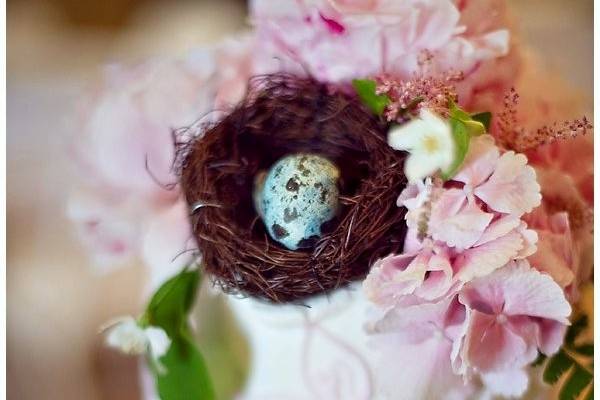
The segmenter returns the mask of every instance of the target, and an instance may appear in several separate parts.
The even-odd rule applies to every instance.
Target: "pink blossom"
[[[569,323],[568,318],[571,312],[571,308],[560,287],[551,277],[530,267],[526,260],[509,264],[488,275],[469,282],[461,291],[458,298],[460,303],[466,306],[466,324],[462,337],[456,342],[458,345],[453,353],[453,364],[457,372],[464,374],[476,372],[484,375],[489,373],[496,374],[525,367],[537,357],[538,350],[547,355],[555,353],[560,347],[566,327]],[[512,389],[506,386],[507,392]]]
[[[492,137],[488,135],[483,135],[471,140],[471,148],[461,169],[453,179],[464,184],[465,199],[476,197],[487,205],[490,209],[499,213],[509,214],[518,217],[538,206],[541,202],[540,187],[536,180],[535,170],[527,164],[527,158],[521,154],[516,154],[512,151],[506,152],[500,155],[498,150],[494,145]]]
[[[93,266],[98,272],[109,271],[116,266],[130,259],[139,243],[140,227],[133,216],[139,210],[136,205],[122,198],[119,193],[98,192],[83,188],[79,189],[71,195],[67,207],[67,215],[76,225],[77,236],[92,257]]]
[[[251,77],[253,69],[253,61],[252,57],[253,53],[255,39],[253,35],[246,35],[239,38],[231,38],[226,40],[215,49],[215,58],[218,69],[214,84],[216,86],[215,107],[217,110],[234,106],[242,99],[246,92],[248,80]]]
[[[535,268],[550,275],[566,292],[569,299],[573,301],[577,299],[577,287],[578,283],[576,279],[580,268],[580,259],[578,246],[573,239],[567,212],[561,212],[549,214],[542,206],[526,217],[529,224],[537,232],[539,239],[537,245],[538,251],[532,255],[528,259]]]
[[[470,31],[460,23],[461,15],[455,4],[449,0],[414,0],[400,1],[386,0],[361,2],[344,0],[318,0],[310,3],[297,0],[281,0],[276,4],[263,0],[254,0],[251,7],[252,18],[258,35],[257,63],[259,72],[270,72],[282,70],[294,72],[307,72],[322,81],[342,83],[358,77],[375,76],[385,73],[400,78],[408,78],[419,69],[418,57],[425,49],[434,54],[431,72],[441,72],[453,67],[471,72],[481,63],[508,54],[508,34],[506,30],[496,29],[483,32]]]
[[[586,201],[589,207],[593,207],[594,185],[593,177],[594,173],[593,166],[594,151],[593,136],[591,135],[578,137],[570,140],[562,140],[546,145],[539,147],[535,150],[527,153],[531,163],[539,169],[543,169],[549,173],[560,174],[565,174],[570,177],[574,186],[578,189],[581,198]]]
[[[457,301],[455,296],[435,303],[430,303],[394,308],[387,313],[385,317],[370,327],[371,338],[370,344],[378,358],[378,371],[377,375],[380,393],[395,399],[457,399],[471,398],[477,388],[473,381],[467,383],[458,375],[454,374],[451,364],[451,355],[454,344],[462,331],[465,320],[465,307]],[[399,387],[410,388],[410,390],[398,390]]]
[[[453,180],[442,185],[439,181],[435,184],[431,181],[410,185],[400,194],[397,204],[408,208],[406,218],[409,229],[417,230],[421,236],[429,236],[434,240],[454,249],[459,254],[458,265],[462,271],[459,275],[471,277],[471,265],[483,262],[479,258],[487,252],[492,252],[492,257],[484,257],[484,262],[478,270],[485,271],[484,264],[491,268],[488,272],[505,264],[510,260],[535,251],[536,234],[519,221],[519,217],[539,204],[540,196],[534,170],[523,163],[523,159],[511,152],[500,154],[491,137],[485,135],[474,139],[463,165]]]
[[[421,299],[419,301],[432,301],[447,294],[452,284],[452,267],[447,249],[442,246],[435,246],[431,241],[424,243],[422,248],[413,253],[398,255],[392,255],[376,261],[363,284],[366,295],[373,302],[381,306],[391,306],[409,298]]]
[[[484,36],[487,40],[498,40],[497,45],[508,46],[508,51],[505,55],[477,63],[468,70],[464,70],[466,77],[463,81],[458,83],[456,87],[461,104],[471,110],[489,110],[495,116],[499,110],[505,92],[515,85],[515,80],[520,76],[522,68],[522,61],[521,50],[515,37],[518,32],[514,27],[507,2],[503,0],[456,0],[456,4],[461,16],[459,24],[465,27],[465,35],[469,37],[476,37],[484,35],[489,32],[495,32],[495,34]],[[510,31],[510,38],[505,42],[501,35],[506,35],[506,30]]]
[[[539,216],[545,214],[549,216],[562,213],[567,213],[570,236],[568,241],[572,242],[573,263],[568,261],[570,257],[565,258],[569,264],[573,265],[574,279],[574,286],[567,289],[569,296],[577,297],[576,287],[590,278],[593,267],[593,211],[583,197],[574,182],[572,176],[554,169],[537,168],[537,174],[543,193],[542,209],[533,213],[538,215],[530,222],[535,223],[539,222]]]
[[[458,253],[454,263],[456,274],[456,279],[461,282],[468,282],[477,277],[481,277],[491,273],[512,260],[522,258],[535,252],[535,244],[537,237],[533,231],[527,230],[520,220],[511,216],[505,216],[491,223],[478,240],[472,247]]]
[[[170,266],[189,261],[189,255],[185,254],[172,264],[172,260],[185,248],[190,229],[185,207],[180,207],[178,212],[168,211],[180,203],[179,189],[164,187],[177,182],[172,167],[175,150],[172,135],[172,129],[190,125],[213,107],[214,89],[210,84],[216,68],[210,53],[198,52],[183,60],[162,59],[149,61],[133,66],[111,66],[105,72],[104,78],[83,101],[84,105],[79,115],[78,136],[73,138],[72,153],[84,183],[76,189],[69,202],[68,213],[77,226],[79,235],[93,255],[95,261],[105,268],[128,259],[143,252],[147,261],[154,265],[161,263],[168,271]]]

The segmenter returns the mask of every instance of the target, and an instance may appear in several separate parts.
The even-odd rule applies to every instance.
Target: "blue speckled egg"
[[[313,238],[321,236],[321,228],[323,224],[334,218],[338,210],[339,198],[338,180],[340,175],[339,169],[329,160],[319,155],[302,153],[284,157],[272,166],[265,176],[260,174],[255,179],[254,201],[258,212],[262,218],[271,237],[275,240],[291,250],[309,246]]]

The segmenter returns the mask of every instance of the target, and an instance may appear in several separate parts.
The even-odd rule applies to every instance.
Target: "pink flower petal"
[[[414,291],[415,295],[426,300],[434,300],[447,294],[452,284],[452,279],[453,273],[451,264],[446,256],[434,255],[430,258],[427,267],[427,276],[422,282],[421,286],[417,287]]]
[[[468,282],[475,278],[484,276],[503,266],[513,258],[523,246],[523,241],[522,236],[518,233],[513,231],[508,234],[497,239],[477,247],[472,248],[460,254],[454,264],[455,272],[455,278],[463,282]]]
[[[514,398],[520,398],[525,392],[529,384],[529,378],[524,369],[512,368],[511,368],[497,372],[490,372],[486,373],[481,376],[483,382],[492,395]]]
[[[463,352],[463,358],[469,359],[469,364],[482,373],[523,366],[521,356],[527,352],[528,345],[522,337],[514,333],[503,324],[502,320],[497,320],[496,315],[485,314],[478,311],[472,311],[469,330],[465,339]]]
[[[490,177],[496,166],[497,161],[500,157],[498,148],[495,146],[493,138],[487,134],[471,139],[469,151],[459,171],[453,179],[475,187],[482,183]]]
[[[536,337],[538,346],[541,352],[547,355],[555,354],[563,343],[565,334],[567,329],[567,325],[556,321],[544,319],[538,322],[539,326],[538,336]]]
[[[520,225],[520,221],[517,217],[511,216],[504,216],[490,224],[481,237],[475,244],[476,246],[484,244],[490,242],[508,234]]]
[[[123,199],[121,195],[82,189],[71,195],[67,208],[67,215],[76,225],[79,238],[92,255],[95,271],[99,273],[107,273],[130,259],[138,249],[140,226],[138,209],[126,199]]]
[[[541,203],[540,187],[536,180],[535,170],[531,167],[526,165],[527,161],[526,157],[521,154],[516,154],[511,151],[502,155],[499,160],[497,166],[489,180],[474,190],[474,194],[486,203],[489,207],[498,212],[510,214],[518,217],[525,213],[530,211]]]
[[[459,249],[466,249],[471,247],[478,241],[488,225],[492,221],[493,215],[482,211],[475,203],[470,203],[461,211],[452,215],[452,205],[446,208],[450,208],[445,216],[441,208],[443,207],[436,203],[435,210],[432,214],[430,221],[430,231],[434,239],[440,241],[444,242],[450,247],[455,247]],[[454,201],[458,196],[453,195],[459,190],[455,189],[450,189],[445,193],[452,192],[449,197]]]
[[[424,257],[423,254],[418,253],[416,254],[392,255],[376,261],[363,283],[363,288],[368,299],[377,304],[384,306],[389,306],[395,304],[396,300],[401,296],[413,293],[416,288],[422,284],[427,268],[428,257]]]
[[[482,277],[468,286],[461,294],[461,300],[467,300],[474,292],[478,292],[482,298],[490,297],[494,293],[501,293],[504,302],[503,311],[508,316],[524,315],[555,320],[563,324],[568,324],[568,317],[571,312],[571,307],[565,298],[562,289],[549,275],[543,274],[529,266],[526,261],[519,261],[496,271],[492,274]]]
[[[190,263],[194,256],[193,252],[185,251],[194,247],[188,216],[188,208],[186,202],[181,200],[172,206],[157,214],[150,219],[143,239],[142,250],[142,256],[145,263],[150,269],[150,290],[156,289],[159,285],[186,265]]]
[[[403,344],[396,334],[382,334],[373,336],[370,344],[378,358],[376,362],[377,368],[378,393],[386,398],[401,400],[428,399],[461,399],[470,398],[474,389],[472,384],[465,383],[461,377],[453,373],[450,363],[451,342],[442,335],[438,334],[430,335],[426,340],[416,344]]]
[[[386,313],[383,318],[374,323],[370,331],[374,333],[386,333],[397,332],[400,343],[407,344],[416,344],[430,338],[436,331],[445,329],[445,324],[446,318],[450,311],[450,305],[453,300],[449,298],[435,303],[424,303],[407,306],[398,306],[393,308]]]

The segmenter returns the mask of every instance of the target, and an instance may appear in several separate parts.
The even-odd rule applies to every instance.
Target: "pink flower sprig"
[[[448,116],[449,110],[449,99],[456,101],[457,97],[455,84],[463,80],[464,73],[451,70],[442,74],[434,75],[428,75],[424,74],[420,75],[414,74],[412,79],[406,80],[398,80],[385,75],[381,76],[376,79],[377,84],[376,91],[378,95],[386,95],[390,98],[390,103],[386,108],[384,112],[385,118],[390,122],[404,122],[412,116],[417,115],[421,109],[428,109],[442,116]]]
[[[443,182],[429,178],[409,184],[398,197],[397,205],[407,208],[405,218],[408,229],[402,254],[392,254],[375,262],[363,283],[365,294],[379,312],[376,319],[366,326],[372,335],[394,335],[394,346],[402,346],[403,352],[423,353],[430,345],[436,366],[470,382],[475,376],[490,394],[519,398],[528,388],[527,366],[541,353],[551,355],[557,352],[562,342],[571,310],[566,294],[572,294],[575,288],[577,271],[573,268],[578,262],[571,238],[565,236],[570,230],[567,213],[546,215],[530,214],[540,205],[542,198],[535,171],[524,155],[500,149],[491,135],[480,135],[471,140],[467,156],[457,172],[451,179]],[[455,385],[449,376],[447,385],[466,388],[460,379]],[[537,254],[538,244],[543,253]],[[527,226],[530,221],[534,229]]]
[[[507,149],[514,150],[518,152],[525,152],[536,149],[540,146],[552,143],[558,140],[564,140],[588,134],[594,128],[585,116],[579,119],[567,120],[560,123],[556,122],[543,126],[535,130],[528,130],[518,124],[517,112],[519,101],[519,95],[515,88],[511,88],[509,92],[505,94],[503,109],[498,115],[497,121],[499,145]]]

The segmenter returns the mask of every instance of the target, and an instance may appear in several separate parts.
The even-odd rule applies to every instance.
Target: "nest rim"
[[[407,154],[394,150],[386,144],[387,124],[371,113],[353,96],[341,89],[306,78],[285,74],[273,74],[251,78],[245,98],[228,113],[215,122],[186,130],[184,134],[193,137],[180,143],[177,150],[179,182],[186,200],[190,207],[192,228],[204,269],[225,293],[249,296],[275,303],[301,302],[308,297],[328,292],[364,278],[374,260],[388,254],[401,252],[406,229],[404,208],[396,207],[396,197],[407,184],[402,165]],[[271,239],[254,208],[251,195],[254,176],[282,156],[295,152],[320,153],[335,162],[343,173],[340,191],[340,212],[335,226],[320,237],[311,249],[290,250]]]

